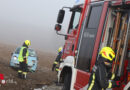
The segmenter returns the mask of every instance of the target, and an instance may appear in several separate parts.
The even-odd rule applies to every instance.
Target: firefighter
[[[28,48],[31,44],[32,43],[28,40],[24,40],[26,41],[24,42],[22,48],[21,46],[20,52],[18,58],[18,60],[20,64],[18,72],[18,77],[24,79],[26,79],[28,69],[27,66],[27,60],[29,53]]]
[[[63,48],[61,46],[58,50],[58,54],[54,62],[52,67],[52,71],[56,70],[58,72],[59,71],[59,67],[56,67],[59,62],[59,65],[62,61],[61,57],[63,52]]]
[[[113,48],[108,47],[104,47],[104,49],[103,47],[99,53],[99,57],[95,64],[95,65],[92,70],[92,72],[90,76],[88,90],[105,90],[106,88],[110,88],[119,87],[120,85],[120,81],[114,81],[113,79],[115,78],[115,74],[112,74],[111,71],[112,67],[112,63],[115,57],[115,53],[114,52],[112,49]]]

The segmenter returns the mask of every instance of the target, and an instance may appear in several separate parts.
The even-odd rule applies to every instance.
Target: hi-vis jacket
[[[22,46],[20,50],[19,56],[18,59],[19,62],[24,62],[25,57],[26,58],[26,60],[29,54],[27,47],[23,46]]]

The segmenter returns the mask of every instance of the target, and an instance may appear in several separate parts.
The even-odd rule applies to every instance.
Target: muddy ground
[[[6,80],[6,84],[4,85],[0,85],[0,90],[43,90],[41,89],[46,90],[61,90],[61,87],[55,85],[54,81],[56,81],[56,72],[52,72],[51,69],[53,62],[56,57],[56,54],[48,53],[37,51],[37,54],[39,58],[38,64],[37,71],[32,73],[28,73],[27,79],[25,80],[23,80],[17,77],[17,70],[13,69],[9,66],[10,58],[11,58],[11,54],[15,49],[17,46],[8,45],[6,44],[0,43],[0,73],[4,74],[5,80]]]

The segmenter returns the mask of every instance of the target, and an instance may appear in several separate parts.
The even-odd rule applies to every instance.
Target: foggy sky
[[[22,45],[24,40],[29,39],[31,42],[31,48],[35,48],[43,51],[54,52],[56,52],[59,46],[62,46],[64,43],[64,37],[62,36],[57,35],[54,30],[54,27],[56,23],[58,11],[64,6],[74,6],[72,5],[77,4],[76,1],[78,0],[0,0],[0,42],[3,42],[9,44],[13,44],[19,46],[21,46]],[[68,21],[69,23],[69,17],[71,16],[67,15],[69,16],[65,16],[66,18],[62,28],[63,30],[62,32],[67,29]],[[77,3],[81,3],[85,1],[83,0],[79,0],[81,1]]]

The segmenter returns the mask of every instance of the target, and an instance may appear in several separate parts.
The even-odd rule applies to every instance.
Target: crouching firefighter
[[[59,65],[62,61],[61,57],[63,52],[63,48],[61,46],[58,50],[58,54],[54,62],[52,67],[52,71],[56,70],[58,72],[59,71],[59,67],[56,67],[59,62]]]
[[[30,47],[31,42],[29,40],[25,40],[25,41],[22,47],[21,47],[19,55],[18,60],[20,64],[18,72],[18,77],[24,79],[26,79],[27,75],[28,68],[27,67],[27,59],[29,54],[28,47],[29,45]]]
[[[111,71],[112,67],[112,63],[115,57],[115,54],[113,50],[111,49],[113,48],[108,47],[104,47],[104,49],[103,47],[99,53],[99,57],[95,64],[95,65],[92,70],[92,72],[90,76],[88,89],[86,90],[105,90],[106,88],[110,88],[119,87],[120,85],[120,81],[114,81],[115,75],[116,74],[112,74]]]

